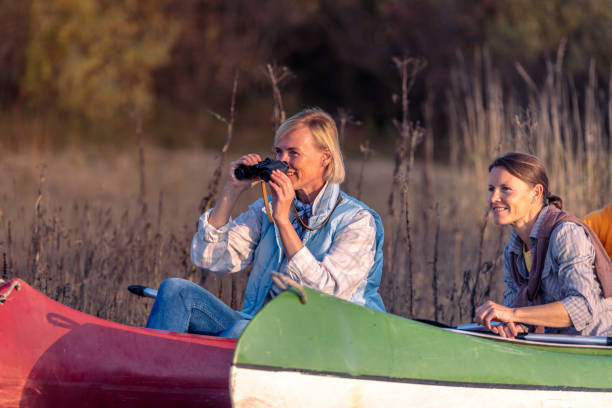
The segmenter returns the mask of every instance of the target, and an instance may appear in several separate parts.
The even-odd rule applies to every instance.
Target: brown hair
[[[550,193],[548,177],[544,166],[541,160],[535,156],[529,154],[518,152],[510,152],[502,156],[496,158],[489,166],[489,172],[495,167],[502,167],[512,175],[518,178],[533,187],[539,184],[543,186],[543,205],[552,204],[562,210],[563,204],[561,198]]]

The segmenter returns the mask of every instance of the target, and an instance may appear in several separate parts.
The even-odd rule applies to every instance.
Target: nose
[[[499,200],[499,194],[497,189],[492,189],[494,190],[491,190],[490,189],[488,201],[490,205],[491,204]]]
[[[276,153],[276,160],[283,161],[287,161],[288,163],[288,156],[286,152],[282,152],[280,151]]]

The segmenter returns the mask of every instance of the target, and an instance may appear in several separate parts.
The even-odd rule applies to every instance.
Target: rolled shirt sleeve
[[[191,260],[197,266],[213,272],[236,272],[242,270],[251,263],[254,251],[260,238],[262,212],[257,210],[256,206],[252,205],[247,211],[241,214],[234,220],[230,219],[227,224],[219,228],[210,225],[208,221],[212,209],[205,212],[199,219],[198,228],[191,245]]]
[[[375,250],[376,226],[373,216],[366,210],[359,210],[350,223],[335,235],[331,248],[321,261],[317,260],[306,246],[299,250],[284,266],[284,272],[297,282],[317,290],[345,299],[349,298],[365,280],[374,263]]]
[[[583,228],[573,223],[565,223],[554,232],[555,236],[551,236],[551,253],[553,260],[558,266],[559,281],[561,285],[561,302],[565,308],[576,330],[581,331],[593,322],[593,315],[600,292],[599,285],[595,278],[594,263],[595,251]]]

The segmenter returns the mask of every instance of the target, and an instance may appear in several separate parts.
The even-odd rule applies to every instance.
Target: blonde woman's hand
[[[240,157],[240,158],[230,164],[230,169],[226,186],[226,188],[229,188],[235,191],[243,192],[247,190],[254,185],[261,181],[259,178],[254,179],[250,179],[238,180],[235,176],[234,171],[241,165],[252,166],[262,161],[261,157],[257,153],[252,153]]]
[[[278,170],[274,170],[271,174],[269,185],[272,191],[272,206],[275,223],[289,222],[289,213],[291,206],[291,204],[295,196],[295,193],[292,182],[286,174]]]

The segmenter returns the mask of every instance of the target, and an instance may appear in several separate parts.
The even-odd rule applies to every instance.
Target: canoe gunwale
[[[524,339],[516,339],[504,338],[492,333],[472,331],[449,328],[441,328],[443,330],[461,334],[489,339],[496,341],[513,343],[519,345],[529,345],[551,347],[563,349],[589,349],[612,350],[612,346],[608,346],[591,344],[579,344],[539,341],[535,341]],[[548,335],[552,337],[556,335]],[[576,336],[574,337],[580,338],[580,336]]]

